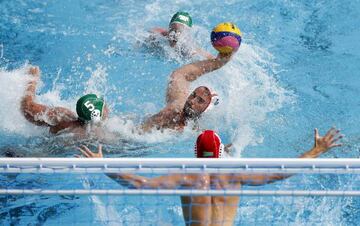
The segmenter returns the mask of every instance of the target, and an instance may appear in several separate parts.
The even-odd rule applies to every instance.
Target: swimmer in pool
[[[145,120],[140,127],[140,133],[145,132],[149,132],[153,129],[170,129],[182,131],[189,121],[195,121],[200,117],[202,113],[209,109],[218,103],[218,97],[216,93],[211,92],[209,88],[205,86],[198,86],[190,95],[190,84],[198,78],[210,72],[217,70],[227,63],[235,52],[227,54],[220,53],[215,59],[199,61],[185,65],[172,72],[167,89],[166,100],[166,105],[161,111]],[[90,128],[95,131],[96,137],[103,136],[104,131],[101,126],[101,122],[107,118],[109,110],[106,106],[104,99],[93,94],[89,94],[84,96],[79,99],[76,105],[76,110],[77,114],[66,108],[60,107],[52,107],[37,103],[35,99],[35,93],[37,84],[40,77],[40,69],[37,67],[30,67],[28,74],[33,78],[28,84],[24,95],[21,102],[21,109],[26,119],[36,125],[49,127],[51,133],[56,134],[63,132],[70,132],[81,136],[85,136]],[[115,135],[109,133],[106,137],[111,136]]]
[[[161,44],[158,41],[156,36],[159,35],[165,38],[168,42],[170,47],[177,49],[183,56],[189,56],[198,55],[207,59],[214,59],[215,57],[201,48],[196,47],[191,50],[191,48],[187,48],[189,43],[182,42],[186,37],[187,34],[188,36],[192,27],[192,19],[190,15],[186,12],[178,12],[173,15],[170,21],[168,29],[160,28],[153,28],[150,32],[152,33],[145,43],[152,45],[154,48]]]
[[[106,174],[123,186],[138,189],[174,189],[178,188],[199,189],[207,190],[212,189],[241,189],[241,185],[258,186],[268,184],[291,177],[293,175],[287,174],[265,174],[261,175],[257,174],[210,174],[205,173],[201,174],[174,174],[151,178],[130,174]],[[233,225],[240,199],[238,196],[181,196],[183,214],[185,225]],[[214,131],[208,130],[200,134],[196,141],[195,154],[196,158],[221,158],[223,154],[223,146],[219,137]],[[334,147],[342,146],[338,142],[342,137],[337,129],[331,128],[324,137],[320,137],[316,128],[315,131],[315,143],[313,148],[309,151],[300,156],[300,158],[316,158]],[[78,149],[84,157],[91,158],[103,158],[101,145],[98,149],[98,153],[91,152],[85,145]]]
[[[234,53],[224,54],[221,53],[214,59],[200,61],[188,64],[181,67],[172,72],[167,88],[166,99],[166,106],[158,113],[150,117],[141,125],[141,129],[146,132],[147,132],[153,129],[173,129],[181,132],[190,121],[195,121],[207,110],[218,104],[219,99],[217,94],[211,91],[209,87],[203,86],[199,86],[190,94],[190,86],[193,81],[204,75],[220,68],[226,64],[231,58]]]
[[[191,82],[205,74],[219,69],[229,61],[233,53],[229,54],[222,54],[220,53],[217,58],[209,60],[200,61],[185,65],[176,70],[170,75],[170,79],[167,90],[166,105],[161,111],[147,119],[140,127],[139,133],[149,132],[153,129],[170,129],[182,131],[189,121],[195,121],[200,117],[202,113],[209,109],[218,102],[217,94],[211,92],[209,88],[205,86],[198,87],[190,94],[189,90]],[[104,99],[94,94],[88,94],[82,97],[77,101],[76,110],[77,114],[66,108],[60,107],[50,107],[36,102],[35,97],[36,86],[40,77],[40,69],[37,67],[31,67],[28,74],[33,78],[28,84],[24,95],[21,102],[21,109],[26,119],[36,125],[49,127],[51,133],[56,134],[67,132],[75,134],[81,137],[86,136],[90,128],[97,138],[114,136],[114,134],[108,133],[102,129],[101,122],[107,118],[109,110],[106,106]]]
[[[40,71],[39,67],[30,67],[28,73],[32,79],[27,85],[26,90],[21,102],[21,111],[27,120],[36,125],[49,127],[50,133],[57,134],[67,131],[65,132],[73,133],[81,137],[85,136],[90,129],[99,136],[105,133],[101,128],[101,122],[107,118],[109,110],[108,109],[103,98],[93,94],[88,94],[83,96],[77,101],[76,108],[76,114],[69,109],[62,107],[50,107],[36,102],[35,97],[36,88],[40,77]]]

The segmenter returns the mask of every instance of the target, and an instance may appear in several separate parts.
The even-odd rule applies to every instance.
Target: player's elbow
[[[35,116],[40,114],[41,112],[39,111],[38,104],[36,104],[31,96],[27,96],[23,98],[21,102],[21,111],[24,116],[28,121],[32,122],[36,121],[35,118]]]
[[[180,70],[175,70],[170,76],[170,82],[177,82],[181,81],[185,79],[185,77],[181,72]]]
[[[29,113],[33,111],[34,105],[34,103],[32,97],[28,96],[26,96],[22,99],[21,104],[21,110],[24,115],[28,115]]]
[[[186,68],[182,68],[175,70],[170,76],[170,83],[174,83],[178,84],[182,83],[191,82],[195,80],[196,78]]]

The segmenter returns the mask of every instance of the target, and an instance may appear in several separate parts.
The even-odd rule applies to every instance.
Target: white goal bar
[[[213,159],[171,158],[107,158],[97,159],[75,158],[0,158],[0,173],[6,174],[11,173],[56,173],[61,174],[82,173],[133,173],[160,174],[183,173],[228,173],[251,174],[277,173],[322,174],[360,174],[360,159],[314,159],[276,158],[247,158]],[[36,188],[32,189],[0,189],[0,195],[170,195],[193,196],[205,195],[218,196],[229,196],[233,195],[238,196],[294,196],[360,196],[360,191],[356,188],[341,190],[254,190],[239,189],[237,190],[227,189],[207,189],[203,190],[199,189],[133,189],[124,187],[123,189],[39,189]]]
[[[360,191],[356,190],[339,191],[333,190],[239,190],[232,190],[230,189],[218,190],[180,189],[60,189],[56,190],[44,189],[0,189],[0,195],[107,195],[105,196],[112,195],[158,195],[171,196],[175,195],[184,196],[208,196],[206,195],[215,196],[264,196],[333,196],[337,197],[352,196],[360,196]]]
[[[100,159],[64,158],[0,158],[0,173],[115,173],[119,172],[124,173],[218,173],[312,173],[360,174],[360,159],[310,159],[288,158],[240,158],[218,159],[203,159],[181,158],[104,158]]]

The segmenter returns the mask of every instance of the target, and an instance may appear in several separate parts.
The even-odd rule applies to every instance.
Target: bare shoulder
[[[150,31],[153,33],[162,34],[160,35],[166,36],[168,33],[166,29],[158,27],[154,28]]]
[[[56,134],[66,129],[71,128],[80,127],[81,125],[79,121],[78,120],[77,115],[70,110],[66,108],[60,107],[54,107],[49,110],[47,114],[47,123],[50,127],[50,132]],[[81,134],[83,132],[82,130],[75,133]]]
[[[60,114],[62,114],[67,117],[71,117],[77,119],[77,117],[76,113],[75,113],[69,109],[64,107],[54,107],[53,110]]]
[[[180,104],[182,108],[189,94],[189,89],[190,85],[188,81],[183,80],[180,78],[171,78],[167,89],[166,99],[166,103],[171,107],[176,107]]]
[[[77,115],[69,109],[62,107],[53,107],[55,108],[50,108],[46,114],[50,121],[51,126],[52,125],[55,125],[66,122],[66,123],[69,122],[77,121]]]
[[[181,110],[180,108],[175,106],[172,104],[168,104],[161,110],[157,113],[151,116],[145,120],[141,127],[143,131],[147,132],[154,128],[155,127],[159,129],[168,126],[169,120],[171,120],[176,116],[177,112],[180,112]]]

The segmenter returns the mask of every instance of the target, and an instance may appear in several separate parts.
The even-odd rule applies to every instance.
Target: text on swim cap
[[[95,106],[89,101],[86,101],[84,104],[87,109],[91,112],[95,110]]]
[[[189,18],[183,15],[179,15],[179,17],[181,20],[188,21],[189,19]]]
[[[86,101],[84,104],[87,109],[91,112],[91,115],[90,116],[93,121],[93,119],[97,120],[101,117],[101,113],[100,110],[94,108],[96,107],[89,101]]]

